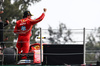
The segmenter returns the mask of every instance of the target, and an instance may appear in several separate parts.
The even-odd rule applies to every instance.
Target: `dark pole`
[[[42,28],[40,28],[40,60],[42,66]]]
[[[4,49],[3,37],[3,22],[0,22],[0,43]]]
[[[86,64],[85,60],[87,59],[85,59],[86,55],[86,50],[85,39],[85,28],[83,28],[83,43],[84,49],[83,47],[84,52],[84,56],[83,59],[84,57],[83,61],[84,60],[83,64]]]

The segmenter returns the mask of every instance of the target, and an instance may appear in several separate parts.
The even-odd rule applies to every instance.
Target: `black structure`
[[[82,45],[76,44],[78,45],[74,44],[76,45],[60,45],[56,44],[58,45],[44,45],[43,48],[44,57],[43,58],[43,65],[58,65],[71,64],[71,65],[74,64],[83,64],[84,56],[83,51],[84,53],[83,48],[84,50],[83,43]]]
[[[97,66],[100,66],[100,61],[97,61]]]
[[[0,42],[3,42],[3,22],[0,22]]]

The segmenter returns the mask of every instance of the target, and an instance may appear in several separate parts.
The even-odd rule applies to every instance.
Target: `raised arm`
[[[44,13],[42,13],[42,15],[38,18],[34,20],[30,20],[31,24],[35,24],[43,20],[44,17],[47,10],[45,7],[44,10],[43,8]]]

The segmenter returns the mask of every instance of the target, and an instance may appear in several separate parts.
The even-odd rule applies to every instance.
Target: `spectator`
[[[9,20],[6,18],[5,22],[7,23],[4,23],[3,27],[4,25],[4,27],[8,25],[9,24]],[[4,11],[0,11],[0,14],[4,13]],[[0,18],[0,22],[2,22],[1,16]]]

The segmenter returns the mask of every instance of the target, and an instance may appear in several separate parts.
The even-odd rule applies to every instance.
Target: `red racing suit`
[[[33,21],[31,21],[32,19],[25,18],[17,21],[16,24],[14,31],[14,33],[19,33],[17,43],[16,46],[18,49],[18,54],[19,52],[20,54],[22,49],[22,53],[27,53],[29,52],[30,39],[32,26],[37,23],[39,22],[44,18],[45,14],[43,12],[42,15],[38,18]],[[22,33],[19,32],[24,32]]]

